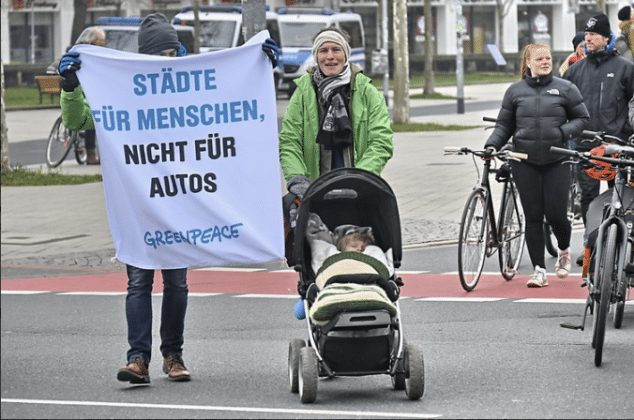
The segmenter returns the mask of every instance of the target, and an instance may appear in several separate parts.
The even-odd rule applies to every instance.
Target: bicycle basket
[[[608,181],[614,179],[616,175],[616,170],[612,169],[612,164],[605,162],[594,160],[590,161],[595,165],[585,170],[588,175],[592,178],[599,180]],[[605,145],[601,145],[594,148],[589,152],[593,155],[601,157],[605,156]],[[612,155],[613,159],[617,157],[616,153],[615,155]]]

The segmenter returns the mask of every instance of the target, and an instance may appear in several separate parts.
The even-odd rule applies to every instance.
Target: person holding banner
[[[146,384],[150,382],[149,369],[152,346],[152,289],[155,270],[126,264],[128,280],[128,290],[126,298],[126,314],[129,349],[127,353],[127,364],[118,370],[116,378],[120,381],[135,384]],[[190,371],[186,368],[182,357],[184,325],[188,299],[187,264],[180,268],[162,269],[163,287],[160,334],[161,340],[160,350],[163,357],[163,371],[170,381],[189,381],[191,377]],[[83,95],[76,72],[81,66],[78,52],[72,51],[64,55],[59,65],[59,72],[63,79],[63,90],[60,101],[64,123],[70,130],[79,131],[95,128],[95,123],[90,106]],[[141,24],[138,34],[138,53],[168,57],[180,57],[186,55],[185,49],[179,41],[175,30],[164,15],[159,12],[147,16]],[[261,46],[275,67],[279,51],[273,40],[269,39]]]

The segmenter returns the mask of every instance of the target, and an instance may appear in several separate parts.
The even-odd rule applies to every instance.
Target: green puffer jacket
[[[62,118],[65,126],[72,131],[82,131],[92,129],[94,129],[94,124],[91,111],[89,105],[84,96],[81,86],[78,86],[73,92],[67,92],[62,90],[60,102],[62,113]]]
[[[359,67],[353,65],[352,70],[353,88],[351,94],[351,119],[353,130],[354,153],[353,157],[354,167],[380,175],[386,164],[393,154],[393,135],[389,113],[384,98],[375,86],[370,85],[371,79],[361,73]],[[311,74],[306,74],[295,80],[297,88],[291,98],[283,120],[282,130],[279,135],[280,160],[285,179],[287,180],[295,176],[305,176],[314,181],[320,174],[320,147],[316,142],[320,121],[316,92],[312,80]]]

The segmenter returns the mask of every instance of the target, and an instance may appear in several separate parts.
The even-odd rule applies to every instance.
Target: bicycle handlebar
[[[444,147],[444,154],[466,154],[470,153],[475,155],[479,157],[487,157],[488,152],[485,150],[473,150],[466,147]],[[528,158],[528,155],[524,153],[514,152],[506,150],[501,150],[490,155],[490,157],[496,157],[502,160],[512,159],[519,160],[524,160]]]
[[[486,117],[487,116],[483,117],[483,121],[490,122],[492,122],[496,123],[497,121],[497,119],[496,118]]]
[[[611,135],[604,133],[606,132],[599,131],[583,130],[581,134],[581,138],[594,141],[607,142],[615,142],[622,145],[628,145],[627,141],[624,141],[618,137]]]
[[[582,152],[551,146],[550,150],[552,153],[565,155],[578,158],[586,162],[599,161],[609,163],[620,167],[627,166],[634,166],[634,160],[623,158],[614,158],[610,157],[593,155],[589,152]],[[626,155],[630,157],[634,156],[634,148],[628,147],[621,147],[617,146]]]

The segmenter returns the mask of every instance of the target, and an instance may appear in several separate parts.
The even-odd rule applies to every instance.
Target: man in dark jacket
[[[597,13],[588,20],[585,28],[586,58],[572,65],[564,75],[564,79],[570,80],[577,86],[583,97],[590,116],[590,123],[587,129],[594,131],[602,131],[626,140],[632,132],[632,127],[628,121],[628,103],[634,92],[634,63],[619,56],[613,48],[615,36],[611,31],[608,17],[602,13]],[[586,214],[590,203],[600,192],[600,181],[589,177],[584,171],[579,171],[581,191],[581,208],[584,224],[586,220]],[[574,145],[577,150],[588,151],[599,145],[592,142],[577,140]]]

